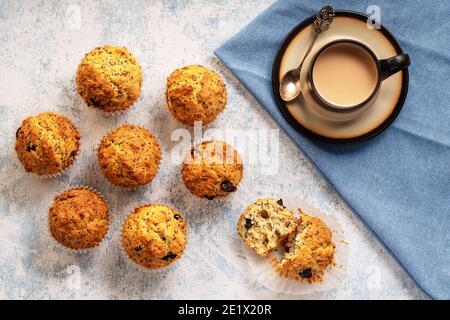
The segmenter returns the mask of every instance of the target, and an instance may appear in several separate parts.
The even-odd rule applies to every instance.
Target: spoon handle
[[[296,69],[300,71],[305,60],[307,56],[308,56],[312,49],[318,37],[319,33],[314,33],[313,37],[313,41],[312,39],[311,43],[303,57],[303,58],[300,64]]]
[[[322,8],[316,15],[316,18],[313,24],[313,39],[310,44],[300,64],[297,69],[300,71],[305,60],[311,51],[320,33],[329,29],[335,15],[333,7],[329,4]]]

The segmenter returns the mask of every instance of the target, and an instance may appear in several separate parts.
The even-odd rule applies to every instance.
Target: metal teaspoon
[[[298,97],[301,92],[300,78],[300,74],[303,63],[311,51],[320,33],[324,31],[328,30],[333,20],[335,14],[331,4],[324,6],[316,15],[316,18],[313,24],[313,31],[314,29],[313,39],[304,56],[299,66],[295,69],[288,71],[283,77],[280,83],[279,91],[282,99],[287,102],[291,101],[297,97]]]

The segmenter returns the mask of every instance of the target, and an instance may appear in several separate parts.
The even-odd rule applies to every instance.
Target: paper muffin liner
[[[141,124],[138,124],[131,122],[126,121],[116,126],[103,135],[99,142],[94,145],[94,149],[96,153],[96,161],[99,169],[105,179],[110,185],[128,190],[134,191],[147,186],[151,184],[155,180],[157,176],[163,159],[163,155],[161,151],[161,147],[160,142],[152,130]],[[108,180],[101,169],[99,163],[98,158],[98,154],[101,144],[105,137],[120,127],[124,126],[126,125],[133,126],[147,130],[151,132],[157,142],[160,149],[160,160],[157,171],[155,175],[151,181],[146,184],[132,187],[117,185]]]
[[[322,281],[310,283],[306,280],[297,280],[284,277],[276,272],[276,265],[283,250],[281,244],[278,249],[268,256],[264,258],[259,256],[256,252],[244,244],[244,252],[251,271],[261,285],[274,292],[295,295],[304,295],[328,291],[333,289],[340,285],[345,278],[347,261],[349,253],[349,246],[345,239],[344,231],[336,218],[312,206],[304,200],[296,198],[287,197],[283,199],[283,205],[297,214],[299,208],[305,214],[318,217],[329,227],[332,232],[332,241],[335,245],[335,249],[333,262],[325,269]]]
[[[102,112],[103,117],[107,118],[123,115],[130,109],[131,109],[138,100],[137,99],[134,103],[125,109],[114,111],[107,111],[90,106],[89,107],[100,111],[101,112]]]
[[[100,114],[105,118],[113,117],[118,115],[123,114],[134,105],[131,105],[127,108],[122,110],[112,111],[106,111],[101,108],[99,108],[89,105],[84,98],[79,95],[81,98],[83,102],[84,106],[92,110],[94,110]]]
[[[72,163],[65,168],[59,172],[51,174],[43,175],[38,175],[39,178],[43,180],[47,180],[51,179],[56,178],[65,174],[69,173],[72,169],[77,160],[77,158],[78,152],[76,156],[75,154],[74,160]],[[34,173],[30,172],[28,173],[32,174],[37,175]]]
[[[83,102],[86,107],[90,109],[95,110],[102,114],[103,117],[107,118],[125,114],[127,111],[134,107],[136,103],[138,103],[141,99],[142,87],[141,85],[141,90],[139,96],[131,105],[124,109],[113,111],[107,111],[101,108],[99,108],[89,105],[81,95],[79,95],[83,101]],[[77,89],[76,90],[78,93]]]
[[[98,248],[103,242],[108,233],[110,226],[110,210],[109,206],[102,193],[91,187],[82,185],[75,185],[63,191],[58,193],[53,199],[51,204],[47,211],[47,215],[45,221],[45,225],[44,232],[48,238],[49,238],[61,248],[75,252],[85,252],[94,249]],[[95,245],[95,246],[87,248],[82,248],[78,249],[65,246],[55,239],[52,234],[50,229],[49,218],[49,212],[56,198],[63,193],[75,189],[81,189],[90,191],[94,193],[100,197],[106,204],[108,208],[108,227],[105,234],[100,242]]]
[[[188,235],[189,231],[188,222],[184,213],[173,207],[165,204],[157,203],[148,203],[135,206],[133,210],[127,215],[121,226],[120,233],[121,234],[120,239],[120,249],[122,257],[126,260],[132,265],[143,272],[147,273],[156,274],[165,274],[172,270],[175,266],[183,257],[186,249],[188,245]],[[139,264],[130,257],[126,251],[123,242],[123,227],[130,215],[140,208],[147,206],[151,206],[153,205],[166,206],[177,212],[184,220],[186,224],[186,241],[184,250],[182,255],[177,259],[170,264],[164,267],[152,269],[151,268],[147,268]]]

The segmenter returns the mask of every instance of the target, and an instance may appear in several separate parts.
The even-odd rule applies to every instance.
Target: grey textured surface
[[[225,199],[209,201],[194,198],[181,183],[179,162],[171,161],[171,152],[178,143],[171,141],[172,130],[182,127],[173,119],[166,106],[164,97],[165,79],[173,69],[188,64],[199,63],[217,70],[224,78],[227,84],[229,99],[226,111],[213,123],[212,128],[261,129],[278,129],[276,125],[242,86],[213,55],[212,51],[240,29],[272,1],[152,1],[145,4],[139,1],[80,2],[20,1],[4,1],[0,2],[0,113],[2,118],[0,188],[0,299],[91,298],[109,299],[116,298],[174,299],[181,298],[267,298],[422,299],[424,295],[305,158],[283,132],[279,131],[279,165],[276,174],[265,174],[258,165],[248,163],[238,192]],[[284,195],[300,196],[321,209],[336,215],[345,230],[351,251],[347,267],[349,275],[340,287],[326,293],[309,296],[284,296],[270,292],[254,281],[248,268],[234,227],[240,212],[251,201],[264,196],[282,197]],[[188,218],[190,227],[188,248],[182,259],[173,267],[161,272],[143,272],[121,256],[120,241],[120,226],[133,206],[143,202],[163,202],[182,210]],[[75,90],[74,77],[76,68],[84,53],[101,44],[125,45],[139,60],[144,70],[144,84],[140,100],[124,115],[111,118],[87,108]],[[23,171],[14,151],[15,132],[24,117],[46,110],[54,110],[70,117],[82,133],[81,150],[75,166],[61,177],[45,181]],[[101,136],[122,122],[134,122],[151,128],[160,141],[164,158],[159,173],[151,185],[131,192],[109,185],[99,171],[94,150]],[[86,252],[73,252],[57,245],[46,231],[47,210],[54,195],[77,183],[92,186],[104,194],[111,207],[111,227],[104,242],[99,248]]]

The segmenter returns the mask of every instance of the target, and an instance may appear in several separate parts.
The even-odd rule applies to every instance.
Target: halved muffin
[[[292,211],[283,206],[282,200],[276,200],[271,198],[259,199],[254,203],[249,205],[241,215],[238,222],[237,229],[238,233],[249,247],[256,251],[257,254],[265,258],[292,233],[295,232],[297,226],[294,215]]]
[[[285,245],[285,251],[277,267],[278,272],[283,276],[300,280],[305,279],[309,282],[321,281],[325,268],[332,263],[335,249],[335,246],[332,241],[332,232],[324,222],[316,217],[303,214],[298,221],[298,227],[296,231],[290,235]]]

